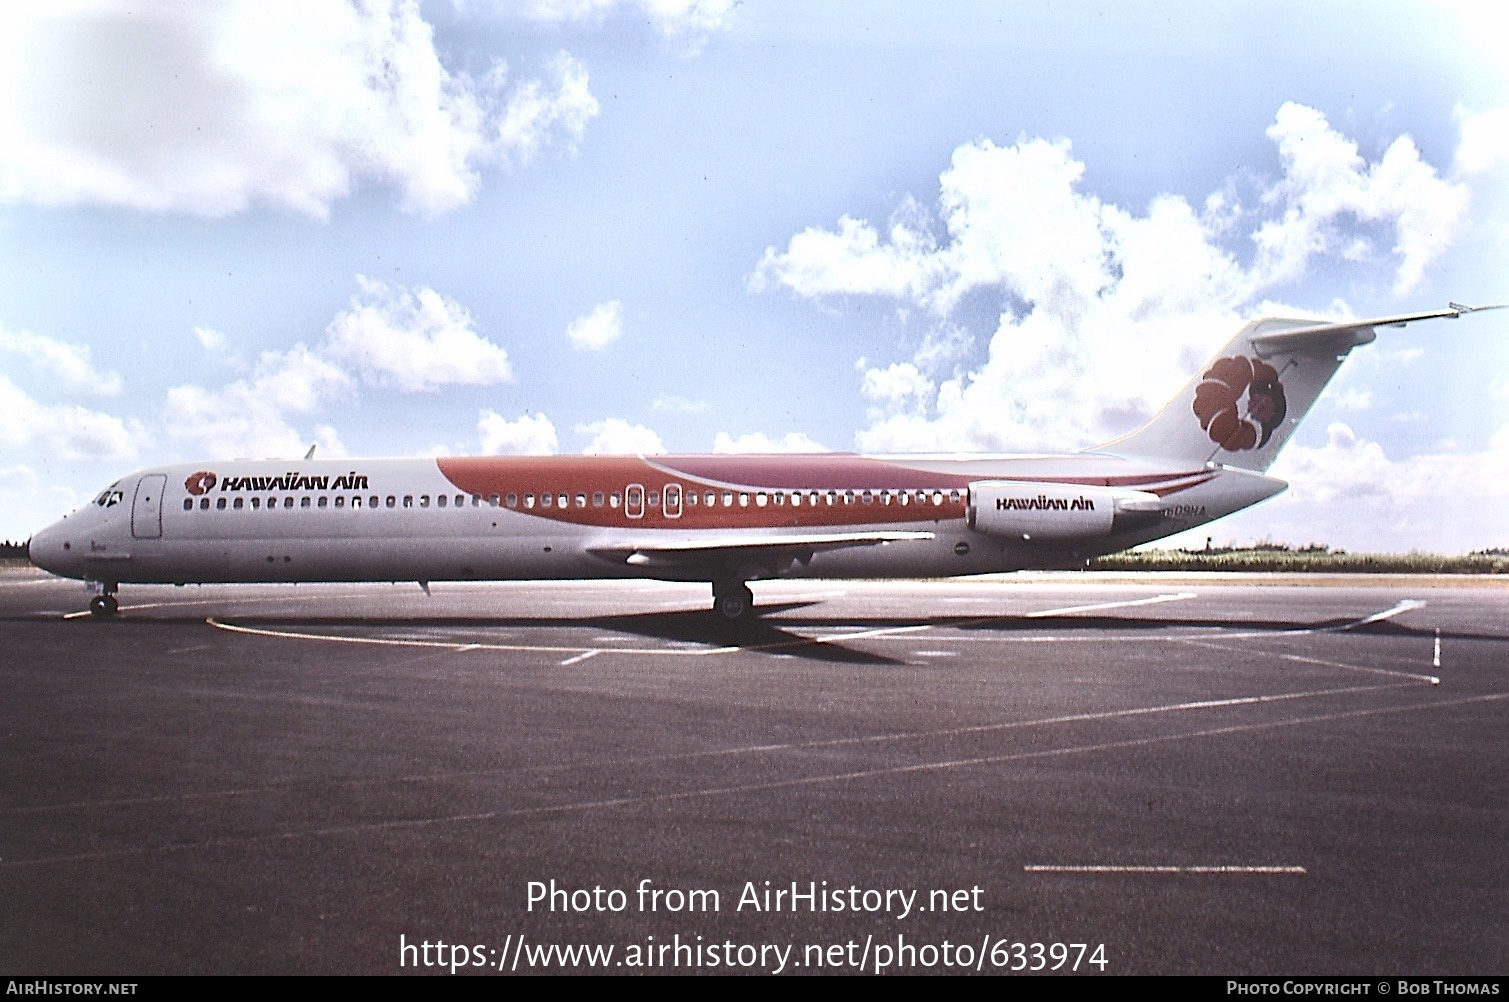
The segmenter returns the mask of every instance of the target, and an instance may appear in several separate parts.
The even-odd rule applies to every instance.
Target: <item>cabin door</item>
[[[165,488],[166,476],[158,474],[144,476],[138,481],[133,501],[131,520],[133,537],[140,539],[160,538],[162,534],[162,498]]]

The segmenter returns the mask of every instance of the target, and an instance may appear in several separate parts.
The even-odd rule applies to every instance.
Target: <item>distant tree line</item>
[[[1397,554],[1367,554],[1333,550],[1322,544],[1311,544],[1297,548],[1282,544],[1264,542],[1247,547],[1209,547],[1194,550],[1160,549],[1123,552],[1090,560],[1089,570],[1163,571],[1234,571],[1352,573],[1509,574],[1509,549],[1491,548],[1456,556],[1416,552]]]
[[[25,559],[27,554],[26,543],[22,542],[17,543],[6,540],[0,546],[0,559]]]

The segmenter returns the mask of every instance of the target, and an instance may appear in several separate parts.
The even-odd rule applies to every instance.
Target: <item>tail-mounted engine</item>
[[[981,481],[970,484],[967,520],[973,530],[986,534],[1028,541],[1060,541],[1090,539],[1158,522],[1163,501],[1156,495],[1140,491],[1102,487],[1008,481]]]

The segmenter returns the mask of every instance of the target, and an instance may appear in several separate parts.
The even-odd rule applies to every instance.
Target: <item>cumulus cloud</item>
[[[718,432],[714,438],[713,452],[728,454],[816,453],[831,451],[820,443],[799,432],[792,432],[778,439],[761,432],[748,433],[735,437],[725,432]]]
[[[1494,108],[1480,113],[1473,113],[1459,106],[1453,113],[1462,135],[1455,159],[1455,166],[1458,174],[1473,175],[1485,172],[1499,165],[1509,163],[1509,107]]]
[[[146,433],[139,423],[75,405],[48,405],[37,401],[0,373],[0,413],[5,417],[0,422],[0,449],[13,450],[39,445],[61,459],[129,459],[135,457]]]
[[[912,358],[876,364],[861,360],[861,393],[871,405],[871,424],[855,437],[869,451],[1073,449],[1112,439],[1150,417],[1255,308],[1285,316],[1302,312],[1260,301],[1323,257],[1391,258],[1399,293],[1414,287],[1465,224],[1468,187],[1426,163],[1409,137],[1400,137],[1371,163],[1317,111],[1292,103],[1281,107],[1269,131],[1283,171],[1244,206],[1231,185],[1195,205],[1179,195],[1159,195],[1137,212],[1082,191],[1085,169],[1066,140],[1025,137],[1006,147],[984,139],[959,146],[941,175],[935,210],[907,197],[882,227],[844,215],[833,228],[810,227],[764,252],[748,281],[754,292],[780,286],[805,299],[871,295],[894,300],[930,328]],[[983,292],[1002,304],[991,329],[971,329],[960,303]],[[965,367],[962,337],[989,339],[983,361]],[[1379,231],[1392,237],[1387,251],[1372,245]]]
[[[1283,180],[1268,192],[1267,200],[1282,207],[1282,216],[1264,223],[1253,236],[1260,251],[1259,280],[1266,285],[1297,277],[1314,254],[1334,250],[1355,240],[1343,222],[1381,223],[1393,227],[1395,238],[1393,251],[1400,259],[1393,291],[1399,294],[1410,292],[1421,280],[1425,266],[1449,245],[1461,227],[1470,197],[1467,185],[1441,178],[1434,167],[1424,162],[1410,136],[1396,138],[1376,163],[1366,164],[1355,142],[1338,133],[1317,110],[1290,102],[1282,106],[1267,134],[1276,143],[1284,169]]]
[[[574,348],[584,351],[601,351],[622,337],[622,306],[620,301],[614,300],[597,306],[590,314],[575,320],[568,326],[567,335]]]
[[[169,389],[162,421],[168,435],[213,455],[256,456],[300,455],[311,439],[293,423],[293,417],[315,414],[333,402],[351,397],[362,387],[411,393],[458,385],[492,385],[512,378],[506,350],[477,333],[473,318],[459,303],[428,287],[398,288],[357,275],[358,292],[328,326],[324,337],[312,347],[300,342],[286,350],[263,352],[250,375],[214,389],[185,384]],[[316,424],[312,434],[323,455],[343,455],[345,450],[333,428]],[[208,349],[224,344],[221,333],[200,327],[194,334]]]
[[[436,214],[469,202],[479,185],[481,168],[528,159],[549,142],[575,143],[598,108],[581,65],[564,53],[551,64],[551,79],[514,79],[499,65],[478,79],[443,65],[417,0],[366,3],[230,0],[210,5],[136,5],[106,2],[6,7],[0,21],[0,178],[0,199],[49,205],[102,204],[220,218],[262,203],[324,219],[332,204],[363,183],[388,185],[398,190],[404,209]]]
[[[593,422],[580,424],[575,427],[576,433],[593,436],[582,452],[587,455],[598,455],[663,454],[667,451],[659,436],[653,429],[618,418],[608,418]]]
[[[524,9],[528,16],[537,20],[556,22],[575,22],[600,21],[616,11],[624,11],[647,19],[662,37],[684,43],[694,52],[705,42],[707,37],[725,27],[738,0],[527,0]]]
[[[476,332],[473,318],[459,303],[425,286],[417,289],[394,288],[363,276],[357,276],[359,292],[327,328],[323,357],[355,368],[369,385],[409,392],[432,390],[444,385],[485,385],[509,381],[512,375],[505,350]]]
[[[1499,429],[1481,452],[1469,453],[1436,449],[1404,458],[1391,457],[1381,444],[1358,435],[1349,425],[1339,422],[1328,425],[1325,443],[1316,447],[1291,443],[1274,466],[1272,473],[1292,483],[1287,493],[1264,505],[1265,518],[1284,539],[1321,541],[1349,549],[1403,551],[1414,549],[1454,552],[1509,545],[1509,531],[1500,520],[1483,519],[1483,512],[1509,509],[1509,425]],[[1498,529],[1498,536],[1483,535],[1486,526]]]
[[[162,422],[168,436],[203,451],[204,455],[254,458],[301,455],[311,442],[289,422],[289,414],[308,414],[349,392],[354,379],[347,373],[301,343],[285,352],[266,352],[260,358],[252,375],[213,390],[195,385],[174,386],[167,393]],[[344,455],[344,448],[331,428],[319,428],[314,438],[324,455]]]
[[[16,541],[23,541],[29,532],[53,522],[61,515],[78,507],[83,499],[75,490],[58,483],[53,477],[44,477],[33,467],[23,464],[0,468],[0,510],[6,514],[8,527],[7,533],[13,533]]]
[[[61,341],[28,331],[10,331],[0,328],[0,352],[25,358],[49,379],[59,381],[68,392],[107,396],[118,395],[124,386],[120,374],[113,372],[101,372],[93,366],[90,346]]]
[[[193,333],[196,340],[204,350],[213,354],[223,354],[229,350],[229,340],[223,332],[210,327],[201,325],[194,328]]]
[[[492,410],[486,409],[481,412],[477,425],[481,443],[481,451],[485,454],[520,455],[550,455],[558,452],[558,440],[556,428],[545,414],[525,415],[511,422]]]
[[[554,60],[552,68],[556,78],[553,88],[538,80],[527,81],[516,88],[510,96],[497,127],[497,143],[509,159],[527,162],[558,134],[564,134],[571,148],[580,143],[589,120],[599,114],[600,106],[590,91],[588,74],[582,63],[562,51]]]

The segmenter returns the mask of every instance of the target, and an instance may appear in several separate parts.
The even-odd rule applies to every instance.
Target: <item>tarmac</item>
[[[931,582],[754,582],[759,624],[736,632],[712,618],[706,586],[640,582],[390,585],[123,587],[117,620],[89,620],[83,586],[26,570],[0,573],[0,972],[12,975],[134,975],[200,973],[907,973],[1504,974],[1509,962],[1509,590],[1493,580],[1052,574]]]

